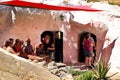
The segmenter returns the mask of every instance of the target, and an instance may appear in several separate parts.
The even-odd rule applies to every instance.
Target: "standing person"
[[[87,67],[91,67],[92,63],[92,57],[91,53],[93,50],[93,44],[90,38],[91,38],[89,32],[86,36],[86,39],[85,37],[83,44],[84,44],[83,48],[84,46],[85,56],[85,62]]]
[[[89,32],[87,35],[88,37],[89,42],[90,40],[91,45],[91,49],[90,53],[92,58],[91,64],[94,68],[95,55],[95,51],[94,53],[95,47],[95,42],[93,38]]]

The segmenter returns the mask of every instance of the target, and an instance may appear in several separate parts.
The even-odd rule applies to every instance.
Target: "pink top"
[[[91,41],[87,40],[84,40],[84,48],[85,50],[89,50],[92,51]]]

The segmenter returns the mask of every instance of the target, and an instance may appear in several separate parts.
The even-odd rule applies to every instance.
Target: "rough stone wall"
[[[52,74],[48,71],[49,70],[43,67],[38,64],[37,64],[30,62],[27,60],[12,54],[5,51],[0,48],[0,80],[60,80],[58,77]]]

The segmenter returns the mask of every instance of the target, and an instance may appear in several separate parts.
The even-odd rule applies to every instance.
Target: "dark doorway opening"
[[[55,53],[54,54],[55,62],[63,62],[63,32],[59,31],[45,31],[41,34],[40,38],[41,36],[41,42],[42,40],[42,39],[46,34],[50,36],[51,40],[50,44],[51,43],[54,42],[55,46]]]
[[[79,52],[78,50],[79,54],[79,58],[78,56],[79,62],[85,62],[85,54],[84,56],[85,52],[84,54],[83,41],[84,39],[88,33],[89,32],[82,32],[84,33],[80,33],[79,36],[79,46],[78,44],[79,48]],[[91,38],[92,36],[95,42],[95,46],[97,41],[97,40],[95,35],[91,33],[90,32],[91,36]],[[95,58],[96,56],[96,50],[94,46],[93,50],[95,54]]]
[[[63,62],[63,32],[59,31],[56,31],[55,34],[55,61],[58,62]]]

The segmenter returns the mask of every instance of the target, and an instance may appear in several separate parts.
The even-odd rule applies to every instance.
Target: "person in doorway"
[[[48,59],[49,61],[47,62],[52,61],[54,60],[54,54],[55,48],[54,43],[55,42],[51,41],[51,37],[48,35],[47,34],[44,38],[44,45],[43,49],[45,50],[45,54],[49,56]]]
[[[95,42],[93,38],[89,32],[87,35],[88,36],[88,40],[89,40],[91,45],[91,49],[90,54],[92,58],[91,63],[91,64],[94,68],[95,56],[96,58],[95,54],[94,49],[95,51]]]
[[[45,32],[41,34],[41,43],[35,46],[35,51],[36,55],[41,57],[45,58],[47,62],[50,62],[54,60],[55,44],[54,46],[53,35],[49,32]]]
[[[87,67],[91,68],[92,62],[93,53],[92,55],[93,48],[93,44],[90,38],[89,32],[86,36],[85,40],[84,38],[83,46],[85,53],[85,62]]]

